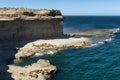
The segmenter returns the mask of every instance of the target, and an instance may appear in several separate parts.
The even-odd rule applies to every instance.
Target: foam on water
[[[115,29],[117,30],[112,34],[112,37],[106,39],[95,43],[90,45],[91,46],[86,46],[89,47],[98,46],[98,45],[107,43],[113,40],[115,36],[114,35],[114,34],[119,32],[120,30],[120,28]]]
[[[100,45],[105,44],[113,40],[111,39],[113,38],[108,38],[110,39],[105,39],[105,40],[94,43],[89,46],[86,47],[92,47]]]
[[[120,28],[117,28],[116,31],[116,33],[120,31]]]
[[[49,54],[51,55],[55,53],[56,52],[50,51],[46,53]]]
[[[34,57],[35,55],[35,57],[44,55],[41,53],[35,53]]]
[[[104,42],[98,42],[98,44],[104,44]]]
[[[32,57],[37,57],[45,55],[42,53],[34,53],[36,54]],[[45,54],[47,54],[51,55],[55,53],[55,51],[50,51]]]
[[[105,40],[107,42],[113,41],[112,40],[114,39],[110,38]]]

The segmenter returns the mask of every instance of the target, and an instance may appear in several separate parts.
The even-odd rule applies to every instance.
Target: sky
[[[120,0],[0,0],[0,6],[1,8],[6,7],[13,7],[17,8],[15,7],[26,8],[42,9],[57,9],[61,11],[63,15],[112,15],[116,16],[119,15],[120,17]]]

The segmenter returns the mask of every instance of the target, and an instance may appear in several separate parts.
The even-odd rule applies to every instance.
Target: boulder
[[[9,68],[8,73],[9,71],[12,75],[12,78],[15,80],[51,80],[51,78],[55,73],[57,70],[56,66],[51,65],[49,61],[47,60],[41,59],[36,62],[38,63],[34,63],[30,65],[23,67],[11,65],[9,65]]]

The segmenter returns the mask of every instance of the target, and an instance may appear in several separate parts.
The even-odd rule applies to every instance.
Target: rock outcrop
[[[14,80],[51,80],[51,78],[57,70],[57,68],[55,66],[51,65],[49,61],[47,60],[40,59],[37,63],[34,63],[30,65],[23,67],[16,66],[12,65],[9,65],[9,69],[8,72],[12,73],[12,78],[13,76]]]
[[[60,11],[58,10],[50,10],[42,9],[44,10],[31,9],[15,8],[0,8],[0,41],[11,40],[11,41],[16,40],[23,40],[30,39],[43,38],[62,36],[63,34],[63,17]]]
[[[60,50],[70,48],[83,48],[83,47],[91,45],[92,43],[91,39],[87,38],[82,38],[82,37],[80,38],[73,38],[59,39],[55,39],[41,40],[36,40],[38,41],[31,42],[27,44],[23,47],[19,49],[17,53],[15,54],[15,58],[19,60],[20,59],[30,57],[34,55],[36,55],[37,52],[37,55],[52,54]]]

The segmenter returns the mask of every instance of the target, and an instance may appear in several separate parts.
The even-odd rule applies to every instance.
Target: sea
[[[68,49],[57,52],[55,54],[51,54],[47,55],[34,57],[20,61],[19,63],[15,63],[15,65],[24,66],[34,63],[38,60],[41,59],[46,59],[50,61],[53,65],[57,66],[58,70],[58,72],[54,75],[53,80],[120,80],[120,30],[119,32],[120,24],[120,16],[64,16],[64,33],[66,33],[69,31],[73,32],[71,31],[92,30],[101,30],[101,34],[103,32],[102,29],[116,29],[116,31],[111,38],[107,43],[99,44],[94,45],[96,46],[90,46],[85,48],[79,49]]]

